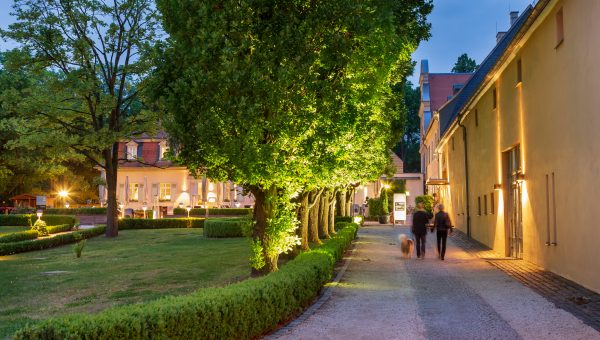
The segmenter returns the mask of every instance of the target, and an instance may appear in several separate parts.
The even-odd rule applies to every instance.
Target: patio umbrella
[[[106,198],[106,186],[104,185],[99,185],[99,199],[102,205],[105,202]],[[103,181],[104,184],[106,181],[106,175],[105,171],[102,171],[101,174],[101,178]]]
[[[127,203],[129,199],[129,182],[128,177],[127,175],[125,181],[125,185],[124,202],[125,200],[124,204],[128,204]]]

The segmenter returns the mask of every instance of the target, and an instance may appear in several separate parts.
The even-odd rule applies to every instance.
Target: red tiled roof
[[[465,84],[469,80],[472,75],[471,73],[459,73],[455,74],[449,73],[444,73],[438,74],[432,73],[428,75],[429,79],[430,105],[431,113],[437,110],[448,101],[448,97],[453,95],[453,84]]]

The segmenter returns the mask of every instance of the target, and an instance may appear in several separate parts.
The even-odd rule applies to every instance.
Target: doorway
[[[505,183],[504,187],[507,193],[505,200],[506,206],[505,218],[507,229],[507,256],[519,259],[523,258],[523,231],[522,208],[522,172],[521,163],[520,146],[518,145],[513,148],[505,152],[503,158],[505,163],[504,170],[504,175]]]

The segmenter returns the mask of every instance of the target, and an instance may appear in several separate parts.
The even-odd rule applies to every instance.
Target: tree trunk
[[[323,239],[329,239],[331,238],[328,231],[329,223],[329,190],[326,189],[321,196],[320,204],[319,221],[319,237]]]
[[[321,192],[317,191],[313,191],[310,195],[309,202],[312,205],[308,208],[310,209],[309,220],[309,241],[317,244],[321,244],[319,237],[318,222],[319,224],[319,210],[320,196]]]
[[[255,242],[259,241],[262,246],[262,255],[265,265],[259,269],[252,268],[252,276],[259,276],[264,275],[277,270],[277,261],[280,254],[276,254],[272,256],[268,254],[269,240],[267,237],[268,219],[272,217],[274,209],[273,202],[275,202],[277,193],[276,188],[273,187],[266,189],[258,187],[252,187],[251,191],[255,198],[254,215],[254,220],[255,222],[252,233],[252,237]]]
[[[338,197],[338,201],[339,209],[338,207],[339,216],[347,216],[346,205],[346,191],[345,189],[341,189],[339,194]]]
[[[345,215],[342,216],[351,216],[352,205],[352,201],[354,189],[355,188],[351,187],[345,193]]]
[[[117,198],[117,181],[118,159],[118,143],[114,143],[112,149],[107,149],[103,151],[103,155],[105,164],[107,195],[107,223],[105,235],[107,237],[114,237],[118,236],[118,221]]]
[[[309,206],[309,198],[310,192],[303,191],[299,196],[299,203],[297,211],[297,217],[300,223],[297,233],[301,240],[301,244],[299,245],[299,249],[305,251],[310,250],[309,245],[308,237],[309,215],[310,211]]]
[[[329,210],[329,227],[328,227],[330,236],[331,235],[335,235],[336,234],[335,229],[335,221],[336,201],[336,194],[337,190],[335,190],[330,193]]]

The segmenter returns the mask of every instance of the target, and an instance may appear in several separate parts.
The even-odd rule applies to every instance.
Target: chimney
[[[517,20],[519,16],[519,12],[517,11],[511,11],[510,14],[510,26],[512,27]]]
[[[504,36],[507,32],[503,31],[505,32],[497,32],[496,37],[496,39],[497,45],[500,41]]]

